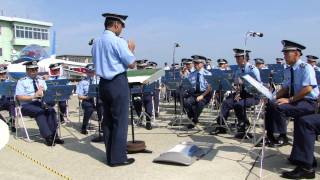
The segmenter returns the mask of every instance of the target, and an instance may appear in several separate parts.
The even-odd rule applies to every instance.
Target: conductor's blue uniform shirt
[[[135,61],[135,57],[128,47],[128,43],[123,39],[117,36],[111,31],[105,30],[102,36],[96,39],[93,45],[92,50],[92,55],[93,61],[95,66],[96,74],[104,79],[110,80],[114,78],[118,74],[125,72],[128,68],[128,65],[133,63]]]

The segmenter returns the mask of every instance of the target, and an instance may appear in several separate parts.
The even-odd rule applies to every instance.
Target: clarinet
[[[47,110],[48,108],[48,106],[45,102],[43,97],[45,96],[45,92],[43,90],[42,93],[42,97],[38,97],[39,101],[40,99],[41,106],[42,108]],[[39,86],[39,84],[37,76],[35,80],[36,80],[36,84],[38,88]]]

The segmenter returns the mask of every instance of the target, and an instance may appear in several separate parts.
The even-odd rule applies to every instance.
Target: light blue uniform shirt
[[[87,77],[85,78],[79,82],[78,86],[77,84],[76,93],[80,96],[87,96],[88,94],[90,82],[90,78],[91,79],[91,83],[94,84],[99,84],[99,81],[100,79],[96,77],[90,77],[92,78]]]
[[[241,76],[245,74],[249,74],[255,76],[252,78],[254,78],[259,82],[261,82],[260,71],[255,66],[250,64],[251,63],[246,63],[244,67],[240,67],[240,65],[236,71],[235,70],[235,74],[234,78],[236,82],[237,82],[240,77]],[[244,69],[244,72],[241,71]]]
[[[30,96],[34,96],[35,92],[34,86],[33,83],[33,79],[28,76],[22,78],[17,82],[15,94],[17,95]],[[42,86],[45,92],[47,89],[47,87],[45,81],[38,76],[35,78],[38,88]],[[28,103],[29,102],[20,102],[21,105]]]
[[[190,82],[192,86],[192,88],[196,89],[197,74],[200,73],[199,79],[200,85],[200,90],[201,92],[206,91],[208,87],[208,83],[204,77],[205,76],[213,75],[208,71],[203,68],[199,71],[195,70],[189,74],[188,79]]]
[[[319,95],[319,91],[316,78],[314,69],[311,65],[306,63],[301,60],[299,60],[291,67],[293,67],[294,73],[294,93],[295,95],[299,93],[303,87],[308,86],[312,86],[313,88],[311,92],[307,95],[306,94],[305,98],[313,99],[317,99]],[[287,67],[284,71],[284,77],[283,88],[287,88],[290,92],[291,80],[291,74],[290,67]]]
[[[125,72],[128,68],[128,65],[133,63],[136,58],[135,57],[128,47],[128,43],[123,39],[117,36],[111,31],[105,30],[102,36],[96,39],[93,45],[92,50],[92,54],[93,62],[95,66],[96,74],[104,79],[110,80],[114,78],[118,74]]]

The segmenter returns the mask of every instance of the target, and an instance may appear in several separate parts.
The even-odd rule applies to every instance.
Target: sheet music
[[[253,78],[249,75],[248,74],[241,77],[245,78],[244,79],[254,87],[261,93],[269,99],[272,100],[274,99],[274,97],[272,93],[273,92],[268,91],[270,90],[268,89],[264,86],[262,85],[264,84],[260,83]]]

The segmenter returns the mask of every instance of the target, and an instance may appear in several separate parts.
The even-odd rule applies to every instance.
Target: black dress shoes
[[[188,124],[187,127],[187,129],[192,129],[196,126],[192,124]]]
[[[16,129],[13,125],[11,128],[11,132],[14,133],[16,132]]]
[[[146,128],[147,130],[151,130],[152,128],[152,126],[150,122],[147,122],[146,124]]]
[[[60,139],[60,137],[56,136],[55,140],[53,141],[57,144],[64,144],[64,140]]]
[[[279,136],[275,142],[274,141],[275,146],[281,147],[284,146],[289,145],[289,141],[288,137],[284,136],[280,136],[280,138]]]
[[[133,158],[128,158],[126,162],[114,164],[107,164],[111,167],[113,167],[124,166],[129,165],[135,162],[135,159]]]
[[[227,129],[223,127],[217,127],[213,129],[209,134],[211,135],[226,134],[227,133]]]
[[[85,129],[81,129],[81,134],[87,135],[88,133],[89,132]]]
[[[302,166],[298,166],[292,171],[287,171],[283,172],[281,177],[288,179],[314,179],[315,177],[315,170],[312,168],[306,168]]]
[[[55,142],[53,140],[52,136],[48,136],[50,137],[45,138],[45,144],[48,146],[55,146]]]
[[[101,135],[99,136],[98,136],[92,139],[91,142],[96,142],[94,143],[103,142],[104,141],[104,137]]]

